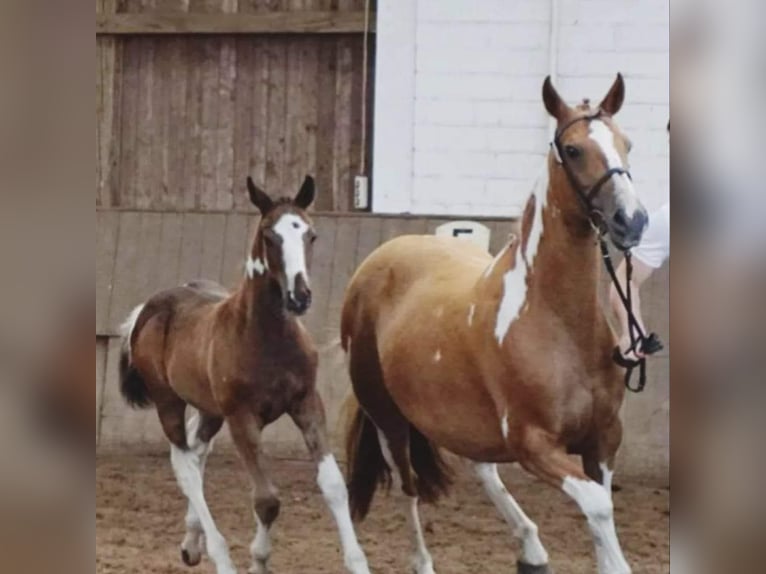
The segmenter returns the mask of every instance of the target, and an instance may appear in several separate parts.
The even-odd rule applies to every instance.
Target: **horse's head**
[[[631,145],[629,140],[619,129],[613,118],[620,110],[624,101],[625,89],[623,77],[619,74],[606,96],[597,108],[593,109],[587,100],[574,108],[567,105],[555,90],[549,76],[545,81],[543,88],[543,99],[547,110],[558,122],[552,153],[583,204],[589,218],[598,225],[606,228],[614,244],[621,249],[628,249],[638,244],[648,221],[647,213],[637,196],[629,172],[628,155]]]
[[[298,315],[305,313],[311,304],[311,294],[309,272],[312,256],[313,244],[317,237],[311,220],[305,211],[313,202],[315,195],[314,179],[307,175],[295,198],[284,198],[274,201],[248,177],[247,184],[249,195],[252,202],[261,212],[262,216],[247,264],[247,272],[251,278],[257,275],[270,277],[275,285],[279,287],[285,307],[289,311]]]

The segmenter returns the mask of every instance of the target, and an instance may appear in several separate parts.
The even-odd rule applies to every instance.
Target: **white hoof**
[[[370,574],[370,572],[366,557],[361,549],[357,549],[356,551],[352,551],[346,554],[344,561],[347,571],[352,574]]]
[[[425,557],[417,555],[412,558],[412,568],[413,574],[436,574],[433,566],[433,562],[430,556]]]

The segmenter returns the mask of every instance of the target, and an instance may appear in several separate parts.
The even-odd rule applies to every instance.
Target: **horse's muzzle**
[[[647,226],[648,220],[647,212],[642,208],[637,210],[629,217],[623,208],[619,208],[614,215],[609,223],[609,229],[611,237],[615,245],[622,250],[626,250],[634,247],[638,245]]]
[[[288,311],[297,315],[303,315],[310,307],[312,300],[312,292],[303,279],[302,275],[298,275],[296,279],[295,292],[288,292],[286,306]]]

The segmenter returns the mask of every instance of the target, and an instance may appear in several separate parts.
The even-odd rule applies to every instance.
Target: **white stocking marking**
[[[204,533],[200,519],[192,503],[188,501],[187,512],[185,519],[186,533],[181,546],[187,553],[193,564],[199,561],[204,550],[202,542],[202,537]],[[213,440],[207,443],[200,441],[198,435],[198,429],[200,420],[198,414],[194,414],[189,420],[187,424],[187,436],[190,442],[190,450],[196,453],[199,457],[200,479],[204,487],[204,477],[207,460],[213,446]]]
[[[328,454],[320,462],[318,468],[318,477],[317,481],[321,491],[335,519],[339,532],[344,555],[344,561],[347,569],[354,574],[370,574],[366,558],[357,540],[351,519],[345,482],[333,455]]]
[[[507,490],[499,476],[496,464],[479,463],[475,466],[477,474],[481,480],[487,494],[507,523],[515,528],[514,534],[522,541],[522,548],[521,561],[527,564],[535,566],[541,566],[548,563],[548,555],[539,538],[537,526],[524,512]]]
[[[413,567],[417,574],[434,574],[433,563],[432,558],[427,548],[419,516],[418,507],[418,497],[406,497],[407,503],[407,513],[408,519],[413,535],[413,541],[416,549],[412,559]]]
[[[264,525],[256,513],[255,516],[257,527],[255,537],[250,547],[250,551],[253,564],[248,574],[268,574],[268,570],[267,563],[272,550],[269,528]]]
[[[609,495],[610,499],[612,498],[612,485],[613,471],[609,469],[606,463],[600,463],[600,468],[602,472],[603,480],[603,485],[605,489]]]
[[[205,534],[208,554],[216,566],[217,574],[237,574],[230,557],[227,544],[224,538],[218,530],[205,500],[202,485],[202,478],[200,468],[200,459],[199,454],[191,450],[184,451],[171,444],[171,461],[177,480],[181,489],[186,496],[196,512]]]
[[[576,501],[587,518],[595,543],[599,574],[630,574],[631,570],[624,557],[616,533],[613,517],[613,508],[611,497],[603,486],[593,481],[580,479],[566,476],[561,489]]]

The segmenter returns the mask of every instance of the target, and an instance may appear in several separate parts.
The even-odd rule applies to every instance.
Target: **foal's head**
[[[247,264],[248,277],[263,276],[270,278],[273,286],[278,288],[285,306],[287,310],[298,315],[304,314],[311,304],[311,294],[309,272],[312,256],[313,244],[317,237],[311,220],[305,211],[313,202],[315,194],[314,179],[307,175],[295,198],[284,198],[274,201],[248,177],[247,184],[249,195],[252,202],[261,212],[262,216]]]
[[[556,91],[548,76],[543,87],[543,99],[547,110],[558,122],[553,154],[585,206],[583,213],[605,227],[615,245],[625,250],[638,244],[648,221],[647,213],[637,196],[629,172],[628,154],[631,146],[630,142],[617,126],[613,118],[620,110],[624,101],[625,89],[623,78],[619,73],[609,92],[596,109],[592,108],[587,100],[574,108],[567,105]]]

